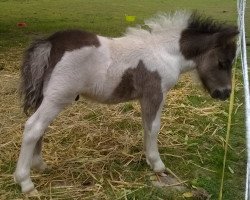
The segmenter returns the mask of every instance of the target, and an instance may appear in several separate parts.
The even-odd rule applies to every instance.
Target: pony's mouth
[[[231,93],[231,89],[227,89],[219,90],[218,89],[214,90],[211,94],[211,97],[215,99],[223,100],[224,101],[229,98]]]

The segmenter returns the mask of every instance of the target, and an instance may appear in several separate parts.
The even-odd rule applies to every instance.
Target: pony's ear
[[[216,32],[215,38],[216,36],[216,44],[219,46],[227,44],[232,42],[239,33],[238,29],[239,28],[235,26],[232,26],[228,27],[217,33]]]

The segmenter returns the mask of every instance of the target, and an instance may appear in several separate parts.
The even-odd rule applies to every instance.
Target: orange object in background
[[[27,27],[27,24],[24,22],[18,22],[17,25],[19,27]]]

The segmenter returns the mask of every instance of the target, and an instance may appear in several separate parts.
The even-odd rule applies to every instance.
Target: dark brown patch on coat
[[[96,35],[92,33],[86,32],[79,30],[68,30],[66,31],[57,32],[49,37],[44,39],[37,40],[31,44],[29,48],[26,50],[23,61],[23,64],[21,68],[21,79],[20,92],[23,99],[23,105],[24,111],[27,115],[29,110],[36,110],[40,105],[43,99],[43,94],[44,80],[48,79],[53,70],[55,66],[61,59],[65,52],[66,51],[72,51],[81,48],[85,46],[90,46],[99,47],[100,43]],[[46,59],[42,54],[40,58],[36,51],[39,51],[39,49],[48,52],[47,58]],[[47,60],[50,62],[48,64]]]
[[[56,32],[47,39],[52,45],[50,57],[50,67],[54,67],[60,60],[65,52],[66,51],[72,51],[76,49],[79,49],[85,46],[92,46],[99,47],[100,43],[96,35],[92,33],[87,32],[80,30],[68,30],[64,31]]]
[[[151,72],[147,70],[143,62],[139,60],[138,66],[132,69],[128,69],[125,71],[121,81],[117,87],[114,91],[110,99],[110,102],[115,103],[127,101],[136,99],[140,99],[141,103],[143,116],[146,122],[151,125],[152,122],[155,118],[156,114],[163,99],[163,96],[161,86],[161,78],[157,71]]]

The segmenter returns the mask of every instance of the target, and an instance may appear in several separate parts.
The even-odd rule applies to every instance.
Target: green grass
[[[202,1],[196,0],[188,1],[184,0],[172,1],[166,1],[158,0],[154,1],[150,0],[144,0],[134,1],[130,0],[126,1],[118,0],[114,1],[108,0],[83,0],[65,1],[57,0],[51,1],[47,0],[35,1],[17,1],[11,0],[9,1],[1,1],[0,16],[1,37],[0,46],[2,50],[11,47],[22,47],[32,38],[38,35],[49,33],[58,30],[75,27],[80,27],[101,34],[109,36],[117,36],[121,35],[129,24],[125,22],[124,15],[136,15],[139,23],[144,19],[160,11],[166,11],[180,9],[197,9],[203,13],[209,14],[217,18],[228,21],[234,21],[236,15],[235,10],[235,1],[232,0],[226,1],[211,0],[208,5]],[[17,28],[16,23],[20,21],[25,21],[28,25],[28,27],[24,29]]]
[[[97,199],[174,199],[184,199],[183,195],[166,189],[153,187],[150,181],[150,171],[142,155],[142,129],[140,123],[140,114],[138,104],[132,103],[127,103],[116,106],[99,106],[81,99],[73,109],[65,111],[53,124],[48,134],[45,138],[45,158],[53,169],[34,178],[35,182],[42,194],[42,199],[83,199],[88,196],[94,195],[96,191],[101,191]],[[21,114],[16,90],[17,84],[17,74],[24,49],[32,39],[43,36],[58,30],[70,28],[80,28],[107,36],[116,37],[123,34],[127,26],[133,26],[160,11],[169,11],[179,9],[196,9],[219,20],[235,23],[236,15],[236,0],[211,0],[207,1],[193,0],[153,0],[126,0],[40,0],[0,0],[0,75],[2,74],[0,81],[0,99],[2,105],[0,109],[0,151],[0,199],[18,199],[23,198],[19,186],[13,183],[11,174],[14,172],[15,164],[20,146],[22,127],[26,117]],[[184,77],[168,97],[168,104],[165,108],[162,119],[163,127],[159,136],[161,154],[166,165],[191,186],[202,187],[212,195],[211,199],[217,199],[219,191],[222,168],[228,112],[228,101],[220,102],[212,100],[208,95],[204,94],[201,88],[191,82],[189,77]],[[224,200],[244,199],[245,167],[246,163],[245,148],[244,106],[242,104],[244,99],[240,68],[238,65],[236,80],[236,94],[228,156],[225,175]],[[74,186],[65,192],[63,188],[54,187],[59,177],[67,180],[65,184]],[[130,15],[136,15],[135,23],[125,22],[125,14]],[[29,25],[25,28],[17,28],[16,23],[24,20]],[[130,184],[110,183],[110,180],[122,180]],[[85,179],[90,179],[90,191],[83,183]],[[87,141],[84,146],[79,146],[82,140]],[[250,34],[250,27],[247,25],[247,33]],[[91,150],[87,154],[83,148]],[[249,12],[247,12],[247,23],[249,18]],[[52,134],[59,131],[61,135]],[[109,159],[107,164],[105,157]]]

